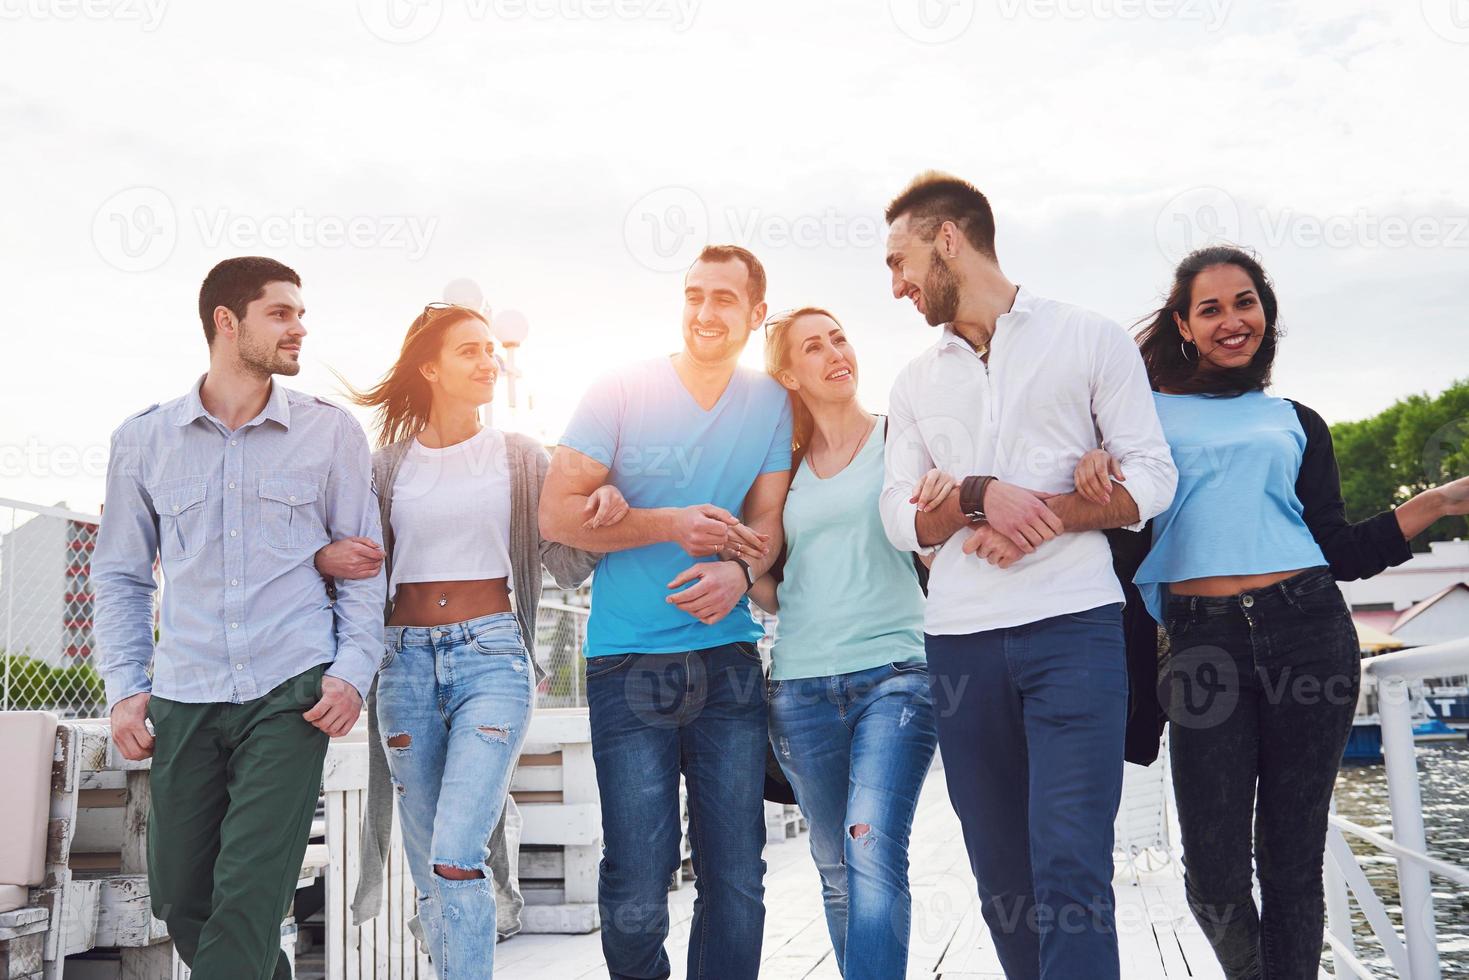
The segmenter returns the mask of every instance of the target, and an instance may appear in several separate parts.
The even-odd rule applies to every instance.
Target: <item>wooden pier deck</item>
[[[908,978],[1004,978],[979,908],[958,821],[947,800],[942,769],[934,768],[926,782],[915,819],[910,858],[914,898]],[[1159,871],[1136,873],[1119,861],[1115,882],[1123,977],[1132,980],[1187,977],[1220,978],[1224,976],[1187,908],[1177,859]],[[804,836],[766,847],[766,921],[761,980],[829,979],[839,977],[825,927],[817,874]],[[497,945],[495,971],[500,980],[597,978],[607,976],[597,932],[586,935],[521,935]],[[685,959],[695,891],[691,886],[670,893],[671,934],[667,943],[675,980],[685,977]]]

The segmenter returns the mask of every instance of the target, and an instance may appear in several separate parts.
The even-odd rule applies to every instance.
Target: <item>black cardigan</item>
[[[1341,582],[1367,578],[1409,559],[1413,553],[1392,511],[1384,511],[1358,523],[1348,523],[1340,487],[1340,477],[1329,428],[1318,412],[1291,399],[1307,441],[1294,490],[1304,509],[1303,519],[1326,558],[1333,576]],[[1140,533],[1117,528],[1106,532],[1112,548],[1114,568],[1127,600],[1124,615],[1130,690],[1125,753],[1126,760],[1146,766],[1156,759],[1165,720],[1157,690],[1158,625],[1152,620],[1132,579],[1152,546],[1151,521]]]

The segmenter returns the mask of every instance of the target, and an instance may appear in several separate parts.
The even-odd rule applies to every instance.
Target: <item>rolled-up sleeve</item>
[[[104,682],[107,714],[121,700],[152,689],[149,671],[154,652],[153,601],[156,585],[153,568],[158,549],[157,515],[141,480],[141,466],[146,448],[129,438],[126,425],[113,435],[106,478],[105,504],[96,546],[91,561],[91,576],[94,595],[98,670]]]
[[[886,535],[894,547],[900,550],[928,554],[936,552],[938,547],[924,547],[919,543],[916,526],[917,504],[910,502],[915,487],[934,464],[914,417],[908,392],[910,371],[904,371],[895,382],[890,397],[887,438],[885,444],[885,479],[879,502],[879,510]]]
[[[351,683],[365,700],[383,657],[386,580],[381,569],[375,577],[363,579],[341,579],[336,582],[337,598],[334,604],[336,655],[326,674]],[[372,483],[371,458],[366,438],[357,422],[344,414],[336,452],[327,478],[325,514],[327,529],[333,540],[356,536],[382,541],[380,511]]]
[[[1108,321],[1101,331],[1101,338],[1092,373],[1091,390],[1092,411],[1103,449],[1120,462],[1125,478],[1124,486],[1138,507],[1139,521],[1124,527],[1131,531],[1142,531],[1149,520],[1169,507],[1176,490],[1178,474],[1157,411],[1141,354],[1134,341],[1120,325]]]

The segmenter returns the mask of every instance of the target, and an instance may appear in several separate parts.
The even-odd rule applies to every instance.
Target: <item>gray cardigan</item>
[[[549,466],[548,454],[534,439],[518,433],[505,433],[511,488],[511,531],[510,550],[514,611],[527,646],[534,652],[542,565],[562,588],[574,588],[587,579],[602,556],[545,540],[539,534],[539,497]],[[385,752],[380,736],[376,713],[377,683],[374,679],[367,703],[369,767],[368,795],[361,832],[360,875],[352,906],[354,924],[360,924],[380,912],[385,863],[393,821],[393,797]],[[391,581],[394,546],[391,518],[392,490],[403,459],[413,437],[378,450],[372,457],[373,484],[378,493],[385,558],[383,574]],[[391,598],[385,610],[385,622],[392,614]],[[542,668],[536,663],[537,679],[544,675]]]

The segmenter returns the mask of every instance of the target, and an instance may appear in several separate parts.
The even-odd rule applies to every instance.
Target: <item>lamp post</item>
[[[517,412],[516,389],[516,382],[520,375],[515,359],[516,350],[527,338],[529,331],[529,324],[525,315],[518,310],[508,309],[496,315],[492,321],[492,331],[506,350],[506,365],[504,373],[507,381],[507,392],[508,406],[513,414]]]

